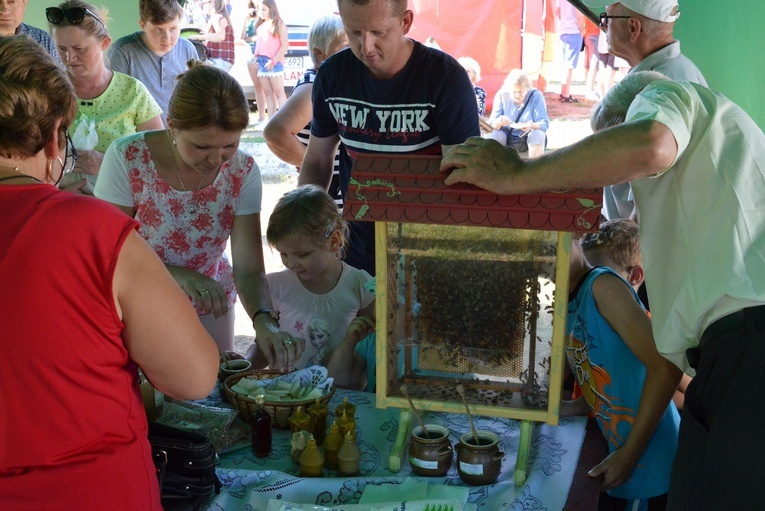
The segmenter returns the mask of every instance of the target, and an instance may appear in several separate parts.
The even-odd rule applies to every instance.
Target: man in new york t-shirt
[[[349,39],[349,48],[330,57],[319,69],[313,89],[313,116],[311,124],[311,137],[300,173],[299,184],[312,183],[327,187],[331,179],[334,153],[341,140],[345,145],[349,155],[340,163],[341,193],[346,194],[353,160],[360,153],[382,153],[390,155],[440,155],[451,146],[464,142],[469,136],[479,136],[478,114],[472,85],[464,69],[455,59],[439,50],[427,47],[406,37],[413,20],[413,12],[406,9],[406,0],[373,0],[365,5],[359,5],[353,0],[339,0],[338,8]],[[374,235],[372,222],[351,222],[351,235],[345,261],[374,275]]]

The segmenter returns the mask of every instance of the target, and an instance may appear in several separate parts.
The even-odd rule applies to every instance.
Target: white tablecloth
[[[586,418],[561,419],[561,425],[557,427],[536,423],[533,433],[527,482],[521,487],[515,487],[513,477],[520,431],[520,421],[487,417],[474,417],[476,429],[493,431],[500,436],[500,448],[505,454],[499,479],[493,484],[485,486],[469,486],[458,477],[455,460],[446,476],[439,478],[420,478],[411,472],[406,447],[401,470],[395,474],[388,471],[388,458],[397,432],[399,409],[378,410],[374,404],[374,394],[337,390],[329,405],[331,412],[347,396],[357,407],[356,415],[358,444],[362,452],[359,477],[337,477],[336,472],[325,470],[324,478],[301,478],[299,467],[290,458],[290,431],[273,429],[273,453],[267,458],[257,458],[251,453],[249,445],[221,456],[217,471],[224,488],[210,503],[208,510],[243,511],[264,511],[272,498],[286,501],[327,506],[357,503],[367,485],[390,485],[391,500],[397,500],[396,488],[406,477],[414,477],[432,484],[468,487],[469,493],[468,502],[475,504],[477,509],[489,511],[510,510],[561,510],[566,502],[584,437]],[[428,413],[423,419],[425,423],[446,426],[452,433],[450,437],[453,445],[457,443],[461,434],[471,430],[466,414]],[[417,421],[412,417],[412,427]]]

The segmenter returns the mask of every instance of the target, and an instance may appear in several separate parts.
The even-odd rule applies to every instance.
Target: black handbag
[[[149,421],[149,440],[151,444],[152,456],[157,472],[161,496],[161,501],[165,511],[196,510],[206,503],[212,492],[219,493],[221,485],[215,471],[216,454],[213,446],[209,439],[201,435]]]

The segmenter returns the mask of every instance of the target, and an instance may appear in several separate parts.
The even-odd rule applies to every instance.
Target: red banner
[[[536,17],[538,27],[526,26],[522,36],[524,0],[493,1],[481,0],[410,0],[410,7],[414,12],[414,20],[412,29],[409,34],[412,38],[424,43],[429,37],[433,37],[440,48],[454,57],[470,56],[480,64],[482,79],[478,84],[487,91],[487,116],[490,109],[490,103],[510,70],[521,66],[523,51],[523,38],[535,33],[541,35],[543,31],[541,15],[528,16],[530,22]],[[538,71],[539,65],[529,71],[530,76]],[[536,3],[535,0],[528,0],[528,4]],[[544,5],[543,0],[539,0],[540,7]],[[541,64],[541,51],[539,57]]]

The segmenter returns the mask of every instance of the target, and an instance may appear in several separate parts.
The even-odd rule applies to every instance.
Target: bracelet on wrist
[[[266,314],[274,321],[277,326],[279,325],[279,318],[278,314],[273,311],[269,309],[260,309],[253,314],[251,318],[254,326],[255,321],[258,316],[262,314]]]

